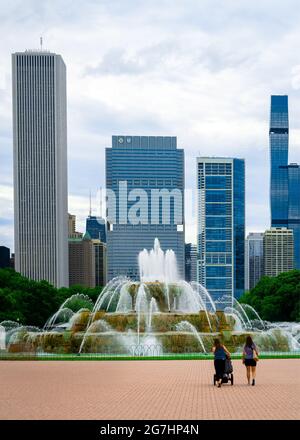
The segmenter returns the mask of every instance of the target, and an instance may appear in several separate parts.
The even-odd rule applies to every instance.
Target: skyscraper
[[[289,197],[288,212],[288,228],[293,230],[294,248],[294,266],[296,269],[300,269],[300,165],[292,163],[287,166],[288,174],[288,193]]]
[[[198,215],[198,281],[207,288],[214,300],[216,300],[219,308],[232,304],[234,297],[239,298],[244,290],[244,260],[245,238],[245,164],[243,159],[202,157],[197,159]]]
[[[90,235],[92,239],[98,239],[102,241],[104,243],[106,243],[106,224],[105,220],[101,217],[100,217],[89,215],[86,220],[86,230]]]
[[[184,279],[184,151],[177,148],[177,137],[131,136],[112,136],[112,148],[106,148],[106,187],[108,191],[108,197],[107,206],[108,210],[107,251],[108,280],[118,275],[125,275],[135,279],[139,279],[138,262],[138,253],[145,248],[149,250],[153,247],[155,238],[159,238],[162,250],[173,249],[177,257],[178,267],[181,277]]]
[[[44,51],[26,51],[14,53],[12,57],[14,167],[15,266],[17,271],[32,279],[37,280],[45,279],[57,287],[68,286],[68,224],[67,201],[67,134],[66,111],[66,69],[62,56]]]
[[[71,214],[68,214],[68,238],[81,238],[83,237],[83,233],[76,231],[76,216]]]
[[[0,246],[0,268],[6,268],[10,267],[10,249],[4,246]]]
[[[185,246],[185,280],[188,282],[197,281],[197,245],[191,244],[193,243],[186,243]]]
[[[271,228],[265,231],[263,240],[264,254],[264,275],[274,277],[281,273],[289,271],[294,269],[294,247],[293,230],[282,227],[280,228]]]
[[[264,233],[249,233],[246,240],[245,265],[245,287],[248,291],[254,288],[260,279],[264,274],[264,264],[263,245],[263,241]]]
[[[273,95],[271,99],[270,126],[269,132],[270,142],[271,177],[270,186],[271,218],[271,227],[285,227],[293,230],[294,234],[294,267],[300,269],[300,166],[297,164],[288,164],[289,133],[288,112],[288,97],[285,95],[281,96]]]
[[[288,96],[271,96],[271,103],[270,125],[269,134],[270,140],[271,180],[270,187],[271,209],[271,226],[287,226],[288,212],[288,178],[286,166],[288,165],[288,143],[289,139],[288,116]]]
[[[95,272],[96,265],[95,260],[95,248],[92,239],[87,232],[82,238],[69,238],[69,282],[70,286],[75,285],[80,285],[84,287],[88,287],[92,288],[96,286],[95,281],[96,281]]]
[[[95,286],[105,286],[106,284],[106,263],[107,259],[106,254],[106,244],[101,241],[96,239],[92,239],[95,251]]]

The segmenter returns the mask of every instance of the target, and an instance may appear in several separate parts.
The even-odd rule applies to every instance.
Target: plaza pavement
[[[212,385],[213,361],[189,360],[167,361],[0,361],[0,419],[124,419],[170,419],[300,419],[300,359],[280,360],[260,360],[257,369],[257,385],[253,387],[246,384],[245,368],[240,361],[233,361],[235,386],[225,385],[220,389]]]

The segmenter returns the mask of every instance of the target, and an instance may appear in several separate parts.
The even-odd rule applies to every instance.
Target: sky
[[[287,94],[289,98],[290,146],[289,162],[300,162],[300,10],[298,0],[238,0],[42,0],[0,0],[0,244],[13,248],[12,102],[11,89],[11,53],[39,47],[41,35],[44,49],[63,55],[67,68],[68,150],[68,211],[77,216],[77,230],[84,231],[84,221],[89,211],[89,191],[92,195],[92,215],[100,214],[99,187],[105,187],[105,147],[110,146],[112,134],[145,135],[168,135],[177,136],[178,147],[185,149],[185,184],[190,193],[196,186],[196,156],[224,156],[244,158],[246,162],[246,232],[262,231],[270,226],[269,199],[269,148],[268,129],[271,94]],[[196,217],[192,208],[186,210],[186,242],[196,242]]]

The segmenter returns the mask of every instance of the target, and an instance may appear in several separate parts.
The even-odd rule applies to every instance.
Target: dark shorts
[[[257,362],[253,359],[245,359],[245,366],[250,366],[255,367]]]

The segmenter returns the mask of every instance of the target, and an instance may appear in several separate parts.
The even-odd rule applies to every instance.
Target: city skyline
[[[208,2],[190,2],[191,8],[182,13],[180,2],[173,1],[171,18],[166,12],[170,10],[165,4],[154,0],[138,8],[136,4],[105,2],[100,6],[87,1],[84,9],[79,11],[71,4],[67,14],[61,10],[58,2],[46,2],[42,5],[32,2],[25,15],[14,1],[2,8],[3,37],[0,49],[2,63],[0,73],[0,140],[1,144],[0,217],[0,242],[13,250],[11,77],[10,53],[37,46],[42,34],[44,48],[62,54],[68,66],[69,196],[69,211],[78,215],[78,229],[83,231],[89,205],[88,192],[104,186],[104,150],[112,134],[121,132],[151,135],[175,134],[186,153],[186,188],[194,188],[195,166],[188,167],[198,155],[244,157],[246,161],[246,232],[264,231],[269,225],[269,146],[268,142],[269,100],[271,94],[288,94],[290,103],[290,162],[299,162],[300,140],[300,104],[299,87],[300,69],[294,57],[300,38],[298,9],[294,8],[293,16],[286,11],[297,3],[290,1],[271,10],[267,4],[240,6],[223,5],[220,1],[217,15],[212,18],[209,14],[210,6]],[[186,241],[196,243],[196,222],[186,224]],[[161,18],[158,22],[155,17],[159,11]],[[93,215],[100,214],[94,208]],[[127,32],[119,31],[125,26]],[[143,42],[139,37],[143,33]]]

